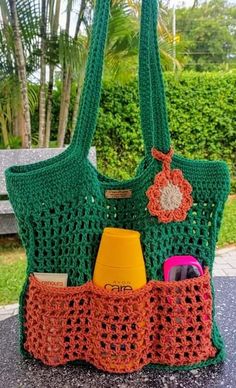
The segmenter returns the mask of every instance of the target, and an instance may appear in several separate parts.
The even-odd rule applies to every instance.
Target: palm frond
[[[13,59],[9,50],[9,44],[10,46],[9,37],[7,33],[3,33],[3,29],[1,30],[0,31],[0,50],[1,54],[0,59],[0,80],[5,78],[7,74],[11,74],[13,71],[14,66],[13,61]]]
[[[50,26],[52,26],[54,17],[54,10],[55,4],[55,0],[48,0],[48,22]]]
[[[137,70],[138,60],[137,62],[140,28],[140,1],[130,0],[113,0],[111,10],[111,17],[109,25],[106,54],[107,76],[109,79],[110,77],[108,73],[111,72],[111,78],[116,79],[123,80],[125,72],[121,71],[123,62],[124,66],[128,80],[128,74],[134,74]],[[173,63],[176,63],[177,68],[181,68],[181,64],[172,56],[173,48],[173,35],[169,32],[162,16],[163,13],[161,8],[159,18],[157,34],[159,38],[160,54],[163,68],[168,70],[173,67]]]
[[[26,67],[27,72],[31,73],[35,71],[39,68],[40,44],[40,0],[21,0],[17,2],[17,9],[22,38],[22,43],[23,43],[27,66]]]
[[[87,50],[87,46],[83,37],[79,37],[76,40],[70,37],[62,31],[60,32],[58,43],[58,61],[61,65],[65,64],[70,66],[72,69],[72,71],[78,71],[80,67],[83,62],[83,59],[85,54],[84,52],[86,48]]]
[[[27,71],[29,74],[35,71],[39,67],[39,63],[38,59],[39,55],[39,42],[40,38],[39,34],[40,6],[39,0],[18,0],[16,4],[17,8],[17,12],[21,33],[21,37],[27,64]],[[0,72],[0,77],[8,75],[11,73],[15,72],[14,49],[14,41],[9,8],[9,4],[7,0],[1,0],[0,7],[1,15],[4,15],[0,29],[1,38],[0,39],[0,47],[1,57],[0,61],[1,65]]]
[[[38,106],[39,98],[38,94],[38,90],[36,89],[34,84],[30,83],[28,83],[28,94],[30,109],[31,113],[33,113]]]

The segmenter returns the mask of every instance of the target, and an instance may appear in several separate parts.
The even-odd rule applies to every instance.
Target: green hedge
[[[190,158],[211,159],[223,159],[229,164],[232,174],[232,191],[236,193],[236,72],[199,73],[193,72],[183,72],[176,75],[172,73],[165,73],[167,102],[170,126],[173,143],[176,150],[183,155]],[[139,160],[143,155],[143,146],[140,127],[138,90],[137,85],[137,79],[127,85],[112,84],[103,84],[100,109],[94,143],[97,147],[98,157],[98,167],[105,174],[118,178],[127,179],[133,175]],[[52,140],[56,140],[60,103],[60,83],[58,83],[53,98]],[[75,92],[73,87],[69,118],[72,118],[72,108]],[[35,134],[38,130],[38,121],[36,111],[32,123],[35,123]],[[69,141],[70,134],[68,130],[65,139]]]
[[[176,76],[171,73],[165,73],[166,89],[169,119],[172,138],[175,150],[188,158],[211,159],[223,159],[228,163],[231,169],[233,182],[232,189],[236,191],[235,171],[236,165],[236,73],[204,73],[184,72]],[[143,154],[143,146],[140,128],[138,92],[137,87],[137,79],[126,86],[116,85],[104,85],[102,95],[96,135],[94,141],[98,152],[99,168],[105,173],[120,178],[127,178],[133,175],[138,162]]]

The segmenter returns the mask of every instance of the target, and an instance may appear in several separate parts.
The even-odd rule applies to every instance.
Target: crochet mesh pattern
[[[170,141],[163,83],[156,36],[157,1],[147,0],[142,2],[139,65],[139,81],[141,124],[145,148],[145,156],[139,166],[135,177],[127,181],[118,181],[102,175],[92,166],[87,157],[95,129],[100,97],[104,52],[109,15],[110,0],[97,0],[85,79],[81,97],[78,121],[71,144],[63,153],[48,160],[25,166],[12,166],[5,171],[8,194],[18,222],[20,236],[25,248],[28,262],[25,281],[20,297],[20,351],[26,357],[35,357],[51,365],[63,364],[71,360],[86,360],[104,370],[113,371],[117,364],[118,372],[136,370],[147,364],[151,367],[170,369],[185,369],[213,364],[225,358],[224,345],[215,322],[214,301],[214,290],[211,279],[215,251],[224,205],[228,195],[230,178],[227,166],[224,162],[193,161],[174,154],[170,169],[180,169],[184,177],[191,185],[193,203],[184,221],[163,223],[149,213],[146,191],[153,183],[155,177],[162,167],[160,162],[151,156],[152,146],[163,153],[170,151]],[[109,295],[94,287],[91,281],[96,257],[103,229],[110,226],[136,230],[140,232],[148,282],[144,288],[124,295]],[[176,292],[180,286],[163,283],[162,265],[165,259],[174,255],[193,255],[203,266],[208,268],[204,276],[182,284],[181,293]],[[32,276],[32,272],[68,272],[68,288],[62,290],[43,287]],[[132,194],[130,198],[106,198],[106,190],[116,190],[129,189]],[[194,322],[188,322],[188,316],[193,316]],[[105,318],[105,313],[109,313],[108,324]],[[122,335],[122,324],[127,328]],[[175,332],[169,330],[173,323]],[[108,335],[102,339],[97,334]],[[176,329],[184,329],[177,335]],[[93,319],[88,319],[89,310]],[[111,323],[115,316],[119,319]],[[183,309],[179,316],[178,308]],[[132,350],[134,357],[129,358]],[[108,349],[112,343],[115,347]]]
[[[178,282],[172,282],[152,281],[142,288],[134,292],[111,293],[94,286],[91,281],[82,286],[62,289],[43,285],[31,275],[29,288],[26,299],[25,312],[25,325],[27,339],[24,347],[36,358],[40,359],[46,364],[55,366],[79,359],[90,362],[98,368],[111,372],[129,372],[137,370],[150,362],[173,365],[186,365],[204,361],[215,356],[216,350],[211,343],[212,311],[212,302],[209,271],[207,269],[202,277]]]

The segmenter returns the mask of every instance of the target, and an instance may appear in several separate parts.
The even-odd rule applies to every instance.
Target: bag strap
[[[146,153],[150,153],[150,151],[153,146],[163,152],[167,153],[170,147],[170,142],[165,99],[165,95],[160,62],[157,35],[157,0],[142,0],[139,54],[139,88],[140,102],[141,124]],[[101,87],[105,47],[107,35],[110,6],[110,0],[97,0],[95,10],[89,53],[86,68],[86,73],[81,96],[77,123],[71,145],[79,157],[86,158],[90,148],[96,124],[101,94]]]
[[[152,86],[153,105],[154,123],[154,132],[153,130],[154,138],[154,147],[165,153],[169,152],[171,143],[168,120],[168,117],[166,103],[165,90],[162,73],[157,32],[157,22],[158,18],[157,9],[157,1],[151,1],[152,10],[151,11],[151,21],[152,25],[151,27],[150,60],[152,80],[151,82]]]
[[[140,38],[139,63],[139,87],[140,103],[141,123],[146,153],[150,154],[153,146],[157,149],[165,153],[169,152],[170,146],[170,139],[164,85],[160,61],[159,48],[157,34],[157,22],[158,18],[157,11],[157,1],[155,0],[145,4],[143,0],[141,21]],[[147,19],[149,19],[149,24],[147,24]]]

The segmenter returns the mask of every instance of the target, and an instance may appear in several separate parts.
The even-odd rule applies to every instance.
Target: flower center
[[[173,184],[170,181],[167,186],[162,189],[160,199],[161,206],[163,210],[173,210],[179,208],[181,204],[183,196],[178,186]]]

